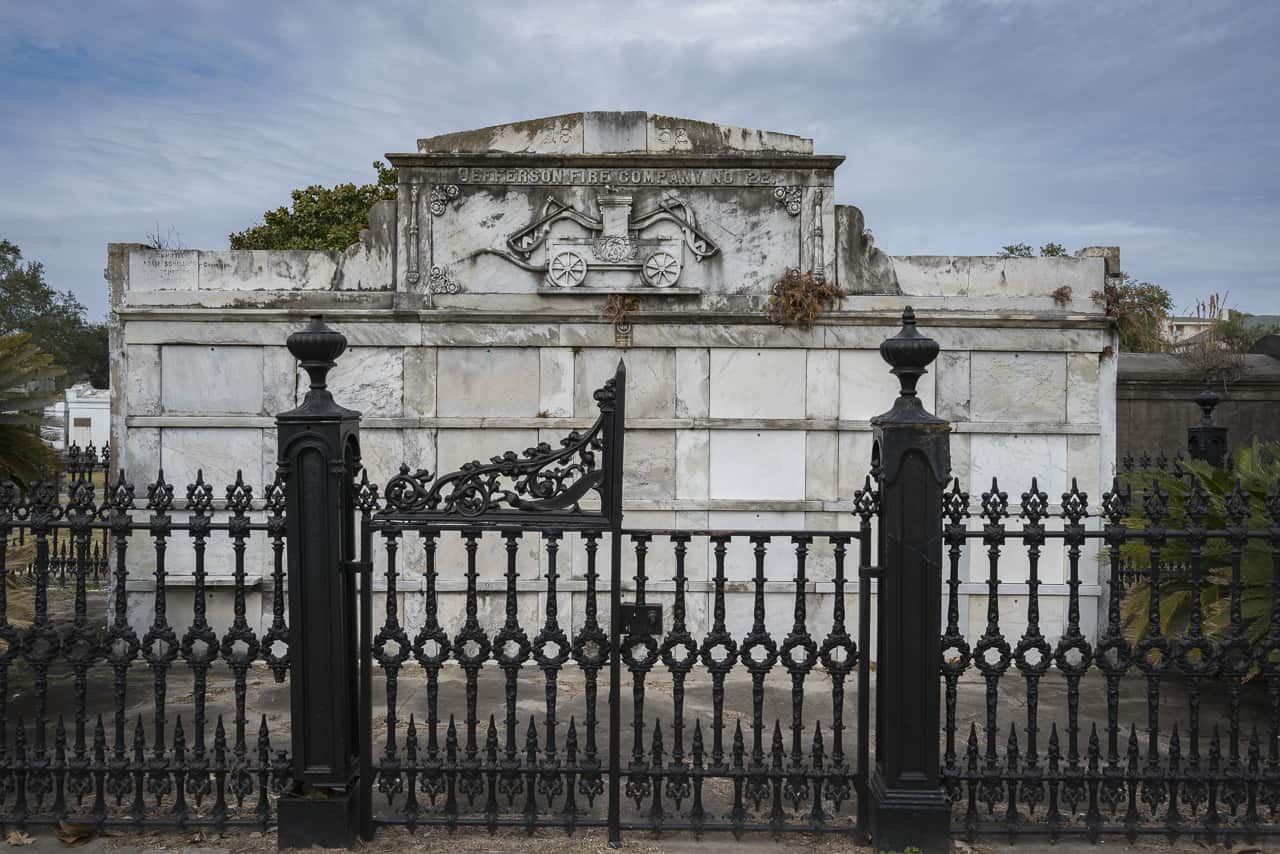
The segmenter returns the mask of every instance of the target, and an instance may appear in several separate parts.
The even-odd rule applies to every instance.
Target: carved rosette
[[[775,200],[784,207],[788,215],[795,217],[799,215],[801,211],[802,188],[798,186],[779,186],[774,189],[773,194]]]
[[[438,265],[431,266],[428,276],[428,289],[431,294],[458,294],[462,292],[462,286],[452,276],[448,270]]]
[[[458,185],[449,185],[439,185],[432,187],[429,197],[429,209],[432,215],[437,216],[443,215],[449,203],[456,199],[460,192]]]
[[[638,255],[638,246],[625,237],[615,236],[596,237],[592,243],[592,250],[596,259],[603,262],[616,264],[633,260]]]

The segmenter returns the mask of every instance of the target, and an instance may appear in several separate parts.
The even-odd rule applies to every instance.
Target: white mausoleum
[[[1115,332],[1093,295],[1118,268],[1118,250],[1097,247],[1066,258],[889,256],[874,246],[861,212],[835,183],[842,156],[815,154],[811,139],[639,112],[572,114],[422,139],[414,152],[387,155],[400,173],[398,199],[375,206],[360,243],[345,251],[155,251],[129,243],[109,246],[113,360],[112,445],[141,495],[160,464],[181,497],[199,467],[221,496],[239,468],[259,496],[275,470],[274,414],[293,407],[306,389],[284,340],[316,312],[350,341],[330,380],[338,403],[362,411],[362,449],[371,475],[384,483],[402,464],[441,472],[591,425],[596,412],[591,395],[623,357],[628,366],[626,526],[662,528],[853,528],[852,497],[869,471],[872,416],[888,409],[898,386],[876,351],[909,303],[943,352],[920,385],[926,407],[951,420],[953,472],[975,497],[997,476],[1014,503],[1034,478],[1055,504],[1074,476],[1094,506],[1111,477],[1115,442]],[[848,295],[809,329],[776,325],[762,313],[772,287],[791,268],[834,282]],[[1052,544],[1041,561],[1042,628],[1052,638],[1065,622],[1064,557]],[[985,621],[986,561],[965,559],[961,627],[976,637]],[[482,621],[501,622],[503,565],[496,541],[482,549]],[[411,634],[421,617],[421,550],[402,548],[401,615]],[[1003,559],[1004,634],[1015,638],[1025,590],[1025,560]],[[581,553],[568,547],[561,563],[562,614],[575,631],[581,618]],[[690,557],[690,630],[704,631],[708,612],[707,555]],[[818,554],[811,563],[814,625],[830,616],[831,556]],[[1085,631],[1094,629],[1101,589],[1092,556],[1082,570]],[[789,597],[795,559],[786,548],[769,568],[779,597]],[[730,630],[739,634],[750,622],[749,585],[730,600]],[[447,548],[440,562],[445,597],[462,588],[461,564]],[[182,565],[171,555],[170,613],[187,608]],[[653,550],[649,569],[658,592],[670,574],[670,551]],[[141,625],[150,621],[148,583],[134,579],[132,606]],[[259,538],[249,551],[252,580],[269,575],[269,552]],[[745,549],[730,554],[729,578],[745,581],[754,569]],[[785,635],[790,609],[770,606],[770,622]],[[211,551],[210,571],[225,578],[231,557]],[[611,296],[629,308],[620,324],[605,308]],[[531,593],[522,623],[537,625],[539,605]],[[254,594],[250,611],[270,615],[269,597]],[[149,541],[137,536],[140,560]]]

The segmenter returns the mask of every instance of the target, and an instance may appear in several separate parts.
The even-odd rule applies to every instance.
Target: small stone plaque
[[[157,250],[141,249],[130,253],[129,278],[129,289],[137,291],[177,290],[194,290],[198,288],[198,264],[199,252],[190,250]]]

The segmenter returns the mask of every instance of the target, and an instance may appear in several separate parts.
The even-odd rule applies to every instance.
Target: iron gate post
[[[902,389],[891,410],[873,418],[873,467],[880,470],[879,564],[881,569],[878,603],[875,760],[869,777],[871,834],[876,851],[918,849],[924,854],[949,851],[949,803],[941,781],[938,735],[940,731],[939,648],[941,617],[943,543],[942,494],[950,475],[949,422],[926,411],[916,391],[917,381],[938,355],[939,344],[917,331],[913,309],[908,306],[902,314],[903,329],[880,345],[881,354],[899,380]]]
[[[292,751],[291,784],[279,800],[278,847],[348,848],[354,843],[358,827],[359,787],[357,767],[360,740],[369,736],[358,731],[355,591],[353,567],[355,555],[353,476],[359,457],[359,413],[339,406],[326,386],[326,376],[348,344],[345,337],[326,326],[320,316],[313,316],[306,328],[289,336],[287,346],[310,376],[310,388],[299,408],[277,415],[279,471],[286,485],[286,515]]]
[[[609,848],[620,847],[621,771],[621,628],[623,484],[623,462],[625,427],[626,371],[624,362],[620,360],[615,373],[612,397],[597,397],[605,417],[606,483],[602,493],[603,507],[609,522],[611,552],[610,569],[609,686],[609,725],[607,815]]]

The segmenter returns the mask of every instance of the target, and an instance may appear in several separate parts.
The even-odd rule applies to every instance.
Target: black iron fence
[[[386,543],[384,619],[370,645],[382,682],[377,710],[385,721],[372,762],[375,824],[570,827],[606,826],[610,746],[619,745],[621,829],[851,832],[856,826],[855,789],[862,792],[866,729],[859,749],[846,696],[861,654],[846,624],[844,601],[850,566],[866,567],[868,531],[622,531],[633,573],[622,582],[622,595],[643,610],[662,597],[663,611],[622,617],[616,637],[609,618],[610,580],[601,578],[599,553],[611,535],[596,530],[572,534],[560,528],[443,529],[371,518],[371,527]],[[425,622],[412,636],[402,625],[397,610],[397,561],[402,547],[425,550]],[[828,551],[835,561],[834,602],[826,634],[812,635],[805,561],[816,548]],[[507,586],[500,625],[486,625],[478,619],[477,554],[505,552]],[[461,555],[466,581],[464,620],[454,633],[445,629],[436,588],[443,551]],[[698,551],[711,558],[710,628],[696,636],[689,630],[688,561]],[[620,644],[623,667],[619,730],[611,732],[600,694],[614,644]],[[567,596],[557,591],[571,539],[585,565],[580,613],[562,613]],[[427,680],[413,715],[402,708],[399,678],[410,669]],[[750,582],[727,581],[727,554],[746,550],[755,568]],[[766,561],[776,553],[793,566],[793,582],[766,581]],[[770,632],[775,609],[784,602],[792,627],[786,634]],[[646,567],[662,558],[672,567],[664,582],[653,582]],[[746,632],[731,630],[730,601],[749,616]],[[441,684],[453,677],[455,706],[441,712]],[[531,594],[540,600],[541,622],[520,619]],[[542,592],[533,595],[517,581],[542,575]],[[528,561],[528,540],[539,543],[542,560]]]
[[[1252,495],[1237,481],[1226,494],[1210,495],[1194,477],[1164,473],[1136,493],[1130,484],[1116,482],[1095,507],[1075,485],[1055,503],[1035,483],[1015,501],[995,483],[976,502],[955,483],[947,498],[945,538],[950,564],[942,672],[946,688],[944,779],[956,807],[956,826],[973,835],[995,827],[1013,833],[1201,833],[1229,837],[1276,831],[1280,792],[1280,492]],[[1069,596],[1064,633],[1053,643],[1041,629],[1039,559],[1055,543],[1065,548]],[[976,637],[960,625],[957,595],[961,555],[984,550],[989,569],[985,629]],[[1079,594],[1082,567],[1100,558],[1108,581],[1104,624],[1097,638],[1083,632]],[[981,677],[986,713],[966,726],[957,719],[956,695],[968,673]],[[999,593],[1002,565],[1011,558],[1025,557],[1027,593],[1013,609]],[[1010,710],[1008,680],[1019,680],[1025,711]],[[1082,691],[1100,683],[1104,703],[1082,702]],[[1183,485],[1171,501],[1167,484],[1171,479]],[[1011,617],[1023,627],[1019,633],[1001,627]]]
[[[974,498],[950,477],[948,425],[923,410],[914,385],[938,350],[904,314],[904,331],[881,348],[903,387],[893,409],[876,420],[871,471],[843,530],[642,530],[623,527],[624,370],[596,394],[601,416],[589,430],[438,477],[406,466],[382,488],[369,482],[359,464],[359,417],[333,402],[324,380],[346,341],[317,321],[289,342],[313,382],[304,405],[279,417],[280,474],[259,493],[239,480],[217,491],[201,477],[177,490],[160,474],[140,498],[123,475],[102,481],[108,454],[72,454],[63,480],[0,488],[0,820],[7,828],[73,819],[99,825],[278,826],[281,845],[348,844],[380,825],[541,828],[713,832],[832,832],[873,837],[877,847],[940,849],[948,834],[1193,833],[1227,841],[1280,831],[1280,487],[1251,469],[1206,482],[1178,460],[1138,461],[1097,499],[1076,487],[1005,492],[997,482]],[[225,618],[208,613],[213,582],[231,594]],[[1040,587],[1060,574],[1067,595],[1043,601]],[[270,618],[248,612],[253,590],[270,601]],[[412,603],[400,587],[410,568],[423,594]],[[481,597],[481,576],[501,581],[497,597]],[[442,605],[441,584],[461,592],[459,607]],[[265,547],[263,567],[245,557],[255,539]],[[981,580],[985,598],[961,591]],[[20,566],[5,557],[33,547]]]
[[[437,479],[405,470],[380,491],[364,481],[358,490],[364,561],[375,537],[385,543],[385,622],[367,645],[382,674],[386,728],[381,752],[361,773],[387,801],[371,818],[377,824],[585,827],[621,829],[852,832],[864,794],[868,728],[858,729],[859,765],[847,751],[846,681],[862,657],[846,625],[844,596],[851,562],[868,571],[875,493],[859,493],[860,525],[852,531],[645,531],[620,528],[621,394],[626,377],[622,370],[597,395],[602,414],[590,431],[569,434],[557,449],[545,444]],[[400,623],[397,607],[397,559],[412,535],[424,552],[425,622],[412,639]],[[834,564],[834,606],[825,635],[809,632],[807,559],[821,549]],[[505,561],[504,615],[500,627],[485,627],[478,617],[477,578],[486,547],[489,560]],[[443,627],[436,587],[441,561],[463,564],[466,617],[452,635]],[[709,628],[699,639],[688,628],[690,556],[705,567],[711,586]],[[415,664],[426,674],[425,721],[401,721],[398,682],[402,670]],[[562,613],[561,568],[576,558],[582,569],[581,619]],[[463,674],[463,706],[444,723],[438,703],[442,673],[452,666]],[[521,581],[541,575],[540,607],[521,623]],[[765,603],[783,599],[791,618],[789,633],[774,632]],[[728,582],[730,551],[736,568],[744,558],[754,567],[749,581]],[[599,695],[602,671],[609,676],[608,727],[601,727]],[[520,717],[521,696],[541,696],[541,716]],[[775,552],[790,565],[781,584],[765,568]],[[779,693],[775,672],[785,674],[789,717],[770,694]],[[807,676],[822,672],[822,699],[806,697]],[[737,615],[750,612],[749,626],[729,622],[729,597],[739,600]],[[600,549],[605,548],[609,573],[601,579]],[[534,668],[542,673],[541,687],[527,673]],[[670,604],[665,619],[658,595]],[[649,570],[662,563],[658,581]]]
[[[160,475],[145,488],[145,507],[137,508],[137,488],[120,474],[99,492],[86,467],[78,466],[66,476],[34,483],[25,492],[0,482],[0,666],[0,819],[5,825],[36,826],[71,820],[93,825],[266,826],[274,820],[270,794],[288,778],[289,754],[273,750],[267,718],[250,719],[249,674],[261,664],[280,682],[288,673],[288,633],[282,596],[284,539],[283,488],[277,481],[255,508],[252,487],[237,479],[216,502],[214,488],[198,476],[175,512],[175,488]],[[267,537],[274,555],[274,620],[261,638],[250,624],[245,603],[245,548],[250,537]],[[206,617],[206,553],[219,540],[232,550],[233,619],[224,631],[216,631]],[[179,604],[167,591],[169,563],[178,549],[194,583],[188,627],[172,625],[167,608]],[[225,714],[210,715],[210,682],[229,683],[233,696]],[[110,546],[110,577],[104,591],[93,590],[94,571],[104,542]],[[28,565],[9,568],[10,544],[33,543],[35,555]],[[152,584],[142,602],[130,586],[139,580],[138,565],[151,565]],[[131,608],[142,603],[149,612],[149,627],[139,633]],[[70,597],[58,595],[57,584],[70,588]]]
[[[77,565],[82,561],[86,563],[87,580],[90,585],[99,585],[107,579],[109,571],[110,531],[105,527],[90,537],[87,554],[82,555],[77,553],[65,529],[54,527],[48,533],[48,576],[64,587],[69,577],[74,579]],[[57,481],[60,491],[77,484],[87,482],[101,489],[101,501],[104,505],[110,501],[111,479],[109,470],[111,457],[109,445],[105,445],[99,450],[91,443],[83,449],[73,443],[63,455],[62,475]],[[16,520],[7,533],[9,545],[16,547],[14,553],[21,553],[26,543],[27,527]],[[28,559],[24,567],[10,565],[9,572],[24,572],[34,578],[36,571],[35,559]]]

